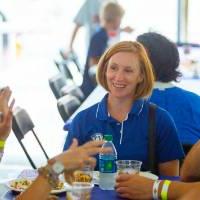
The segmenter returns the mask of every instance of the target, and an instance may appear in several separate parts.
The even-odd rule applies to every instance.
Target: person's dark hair
[[[141,43],[145,48],[146,49],[149,56],[151,62],[153,66],[155,75],[156,81],[167,82],[174,81],[178,81],[178,78],[182,75],[177,69],[179,65],[180,61],[178,49],[177,50],[176,44],[171,41],[164,36],[160,34],[153,32],[149,32],[138,36],[137,41]]]

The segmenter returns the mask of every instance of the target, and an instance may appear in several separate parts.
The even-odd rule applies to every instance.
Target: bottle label
[[[108,160],[100,159],[99,162],[99,171],[103,173],[115,173],[117,171],[116,168],[116,160]]]

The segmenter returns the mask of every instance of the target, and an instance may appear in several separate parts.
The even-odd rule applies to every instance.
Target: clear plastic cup
[[[72,187],[71,192],[68,192],[67,195],[68,198],[66,199],[75,200],[90,200],[91,198],[91,193],[92,189],[94,186],[94,184],[85,182],[74,182],[72,185]]]
[[[137,160],[118,160],[117,162],[116,160],[117,169],[118,173],[125,173],[132,174],[139,173],[141,168],[142,162]]]
[[[94,167],[89,164],[87,165],[86,165],[80,170],[76,170],[74,173],[74,182],[92,182],[93,177],[93,173]]]

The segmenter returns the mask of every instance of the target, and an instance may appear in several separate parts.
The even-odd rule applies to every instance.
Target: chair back
[[[25,134],[26,134],[30,131],[33,130],[34,126],[34,125],[30,117],[26,111],[26,110],[23,109],[19,107],[16,107],[16,108],[13,113],[13,117],[12,128],[17,138],[17,139],[22,140],[24,138]]]
[[[60,52],[59,52],[63,60],[69,60],[73,61],[76,66],[77,69],[80,73],[81,71],[80,63],[78,57],[78,56],[74,51],[69,53],[68,53],[67,57],[65,56],[63,51],[61,49]]]
[[[81,104],[80,100],[76,97],[69,94],[67,95],[66,95],[60,98],[57,102],[57,104],[58,110],[64,122],[66,122],[69,118]]]
[[[24,145],[22,141],[27,133],[33,133],[34,136],[44,154],[47,160],[49,159],[49,158],[41,143],[34,130],[34,125],[29,115],[25,109],[18,107],[14,109],[13,114],[13,118],[12,129],[17,139],[21,146],[29,161],[32,167],[35,169],[37,168],[35,164],[27,151],[25,146]]]
[[[69,94],[76,97],[82,102],[84,101],[85,97],[81,89],[79,89],[81,88],[75,85],[65,85],[60,91],[61,95],[64,96],[68,94]]]
[[[60,92],[61,88],[66,85],[66,80],[61,73],[58,74],[50,78],[49,78],[48,82],[49,80],[49,85],[53,93],[56,98],[57,99],[61,97],[62,96]]]

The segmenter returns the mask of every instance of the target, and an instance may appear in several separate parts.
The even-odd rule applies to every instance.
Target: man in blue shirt
[[[200,138],[200,96],[191,92],[178,87],[174,85],[173,81],[177,82],[179,77],[182,76],[178,70],[179,64],[179,53],[177,48],[175,44],[169,40],[164,36],[154,32],[150,32],[138,36],[137,41],[143,44],[145,48],[146,48],[153,66],[156,78],[156,80],[153,92],[151,96],[150,101],[158,105],[168,111],[172,116],[176,124],[180,139],[182,143],[186,148],[187,153],[187,147],[189,143],[191,145],[197,142]]]

